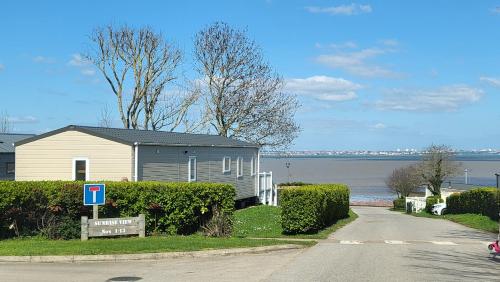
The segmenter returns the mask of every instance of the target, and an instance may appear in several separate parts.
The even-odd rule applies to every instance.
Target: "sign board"
[[[145,216],[142,214],[137,217],[119,218],[92,219],[88,219],[88,217],[82,217],[81,222],[81,239],[86,240],[90,237],[105,237],[110,236],[133,235],[139,235],[139,237],[145,237]]]
[[[84,184],[84,205],[103,205],[105,202],[105,184]]]

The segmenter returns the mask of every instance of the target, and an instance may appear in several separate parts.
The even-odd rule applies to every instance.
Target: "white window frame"
[[[86,167],[85,177],[85,181],[89,181],[90,179],[90,163],[89,158],[85,157],[76,157],[78,158],[73,158],[72,163],[72,180],[75,181],[76,181],[76,162],[79,161],[84,161],[86,162],[85,169]]]
[[[237,160],[237,177],[239,178],[243,176],[243,159],[242,157],[238,157]]]
[[[197,181],[197,160],[196,156],[190,156],[188,162],[188,182],[193,182]],[[194,178],[192,178],[191,171],[191,160],[194,160]]]
[[[251,159],[251,176],[255,176],[256,174],[256,159],[254,155]]]
[[[225,173],[231,172],[231,157],[227,156],[224,156],[222,160],[222,172]],[[228,167],[227,168],[225,167],[226,161],[225,163],[226,159],[230,160],[229,161],[228,163]]]

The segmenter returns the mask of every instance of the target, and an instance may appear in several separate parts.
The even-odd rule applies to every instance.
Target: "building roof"
[[[217,135],[199,134],[180,133],[172,132],[129,129],[82,126],[74,125],[69,126],[29,138],[15,143],[15,146],[17,146],[63,132],[73,130],[125,144],[132,145],[136,143],[140,145],[178,146],[199,146],[234,147],[251,147],[258,148],[259,145]]]
[[[16,134],[4,133],[0,133],[0,153],[14,153],[14,143],[25,139],[34,136],[33,134]]]

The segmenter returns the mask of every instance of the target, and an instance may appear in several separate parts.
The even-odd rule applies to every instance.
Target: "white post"
[[[465,175],[465,183],[467,186],[468,182],[468,169],[464,169]]]
[[[260,149],[258,150],[257,159],[257,172],[256,170],[257,179],[256,196],[259,197],[260,197]]]
[[[263,181],[264,186],[263,193],[264,193],[263,198],[263,204],[266,205],[267,203],[267,173],[264,173],[264,183]]]
[[[272,171],[270,171],[269,174],[268,184],[269,192],[269,205],[273,205],[273,185],[272,181],[273,181],[272,175]]]
[[[98,205],[93,205],[93,219],[98,219]]]
[[[278,194],[277,184],[275,184],[274,186],[273,184],[274,191],[273,206],[277,206],[277,202]]]
[[[137,182],[138,180],[138,142],[135,142],[134,145],[134,177],[134,181]]]

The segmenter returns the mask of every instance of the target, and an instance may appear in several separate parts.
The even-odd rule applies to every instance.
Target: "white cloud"
[[[384,39],[379,42],[383,45],[390,47],[395,47],[399,45],[399,41],[395,39]]]
[[[50,64],[55,62],[56,61],[52,58],[43,56],[37,56],[33,58],[33,61],[37,63],[43,63]]]
[[[94,76],[96,73],[95,69],[92,68],[92,63],[79,54],[73,54],[71,59],[68,63],[68,65],[75,67],[80,69],[80,73],[85,76],[89,77],[90,76]]]
[[[81,54],[74,54],[73,53],[72,58],[67,64],[71,66],[82,67],[90,65],[90,62],[84,58]]]
[[[384,99],[379,100],[374,103],[375,108],[379,110],[400,111],[453,111],[464,105],[470,104],[479,101],[484,94],[481,89],[473,88],[466,85],[453,85],[427,90],[418,90],[394,89],[385,93]]]
[[[495,14],[500,14],[500,8],[498,5],[497,7],[491,8],[490,11]]]
[[[0,72],[4,70],[5,68],[6,67],[2,64],[0,64]]]
[[[327,44],[325,45],[320,43],[316,43],[315,46],[316,48],[320,48],[320,49],[324,48],[341,49],[352,49],[357,48],[357,44],[355,42],[349,41],[348,41],[341,43],[337,43]]]
[[[325,7],[312,6],[306,7],[306,10],[311,13],[324,13],[332,15],[347,15],[347,16],[363,14],[372,12],[372,9],[370,5],[351,3],[353,4],[347,5],[341,5],[337,6]]]
[[[480,77],[480,81],[485,82],[491,85],[496,87],[500,87],[500,78],[488,77]]]
[[[91,76],[95,75],[95,70],[91,69],[84,69],[80,72],[84,75],[87,76]]]
[[[334,54],[321,55],[316,58],[316,61],[321,64],[334,68],[338,68],[346,71],[351,74],[366,77],[388,77],[393,78],[402,76],[400,74],[392,71],[384,67],[368,63],[367,61],[392,51],[388,50],[374,47],[376,48],[368,48],[357,51],[349,52],[338,52]]]
[[[383,123],[378,123],[372,126],[374,129],[383,129],[388,128],[386,127],[388,126]]]
[[[38,123],[39,121],[37,118],[29,115],[28,116],[16,117],[8,117],[8,121],[13,124],[27,124]]]
[[[352,100],[357,98],[356,91],[362,88],[363,86],[342,78],[337,78],[325,76],[311,76],[313,77],[303,78],[287,79],[286,82],[285,91],[299,95],[308,97],[312,97],[319,100],[336,102]]]

